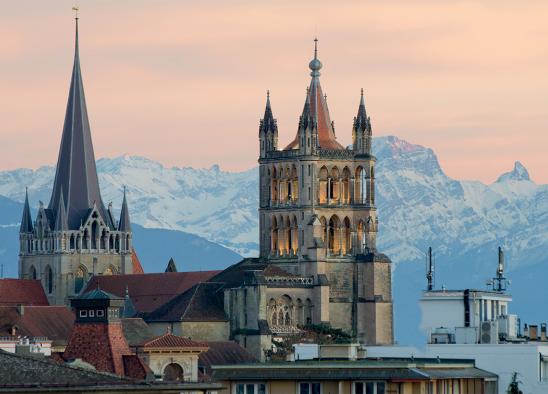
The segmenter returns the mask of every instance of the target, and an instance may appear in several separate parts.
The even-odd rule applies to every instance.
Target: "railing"
[[[313,285],[313,277],[303,276],[269,276],[265,278],[268,283],[272,284],[295,285],[303,285],[308,286]]]
[[[300,333],[301,331],[298,327],[294,326],[274,325],[269,327],[273,334],[293,334]]]

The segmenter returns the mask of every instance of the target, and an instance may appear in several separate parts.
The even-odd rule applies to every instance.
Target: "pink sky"
[[[529,170],[534,181],[548,183],[548,1],[448,1],[440,0],[362,1],[106,1],[80,1],[80,55],[96,155],[112,157],[125,154],[146,156],[167,165],[204,167],[217,163],[227,170],[241,170],[256,165],[258,153],[257,127],[264,109],[265,91],[270,88],[273,108],[280,130],[280,146],[293,139],[309,79],[308,63],[312,55],[314,34],[319,38],[319,57],[324,65],[321,79],[340,142],[351,143],[351,122],[357,110],[360,87],[365,88],[367,109],[372,119],[374,135],[392,135],[433,148],[447,174],[458,179],[478,179],[490,183],[520,160]],[[3,4],[0,20],[0,168],[33,167],[56,162],[73,58],[72,1],[17,1]]]

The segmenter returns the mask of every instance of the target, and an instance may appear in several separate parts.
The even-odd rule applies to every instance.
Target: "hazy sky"
[[[258,154],[258,122],[264,110],[265,90],[270,89],[274,114],[278,120],[281,146],[289,142],[294,136],[309,80],[308,63],[312,56],[314,35],[319,37],[319,57],[324,64],[321,80],[340,142],[351,143],[351,124],[357,110],[360,87],[366,90],[366,103],[375,136],[392,135],[433,148],[449,176],[492,182],[520,159],[536,182],[548,182],[548,1],[460,1],[456,0],[346,1],[105,1],[80,1],[80,56],[96,156],[143,155],[171,166],[209,166],[218,162],[223,169],[240,170],[255,166]],[[0,24],[0,168],[33,167],[56,162],[72,64],[74,24],[71,1],[20,1],[2,2]]]

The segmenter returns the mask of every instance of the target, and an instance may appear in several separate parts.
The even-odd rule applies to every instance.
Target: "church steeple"
[[[26,190],[25,195],[25,200],[23,213],[21,221],[20,229],[20,233],[32,233],[33,231],[33,227],[32,220],[29,203],[28,198],[28,190]]]
[[[55,222],[54,231],[67,231],[68,229],[68,222],[63,195],[61,192],[59,201],[59,205],[57,208],[57,214]]]
[[[336,141],[335,134],[332,121],[331,121],[325,97],[322,90],[319,79],[321,70],[323,66],[317,55],[317,46],[318,40],[315,39],[314,57],[309,64],[311,79],[310,85],[308,90],[305,105],[305,109],[309,105],[310,115],[314,120],[317,131],[317,144],[319,148],[341,150],[345,148]],[[299,143],[300,139],[298,133],[295,138],[284,150],[296,149],[299,148]],[[299,123],[299,129],[301,129],[302,120]],[[305,113],[303,110],[303,117]]]
[[[70,229],[78,229],[82,221],[95,203],[109,227],[113,227],[106,212],[101,198],[87,110],[80,66],[79,52],[78,17],[75,18],[75,49],[74,62],[61,143],[52,194],[48,208],[56,213],[62,195],[66,205],[67,221]]]
[[[267,97],[265,109],[264,116],[260,121],[259,132],[259,136],[261,147],[261,156],[264,158],[267,152],[273,151],[278,149],[278,133],[277,120],[274,118],[271,106],[270,99],[270,93],[271,92],[267,91]]]

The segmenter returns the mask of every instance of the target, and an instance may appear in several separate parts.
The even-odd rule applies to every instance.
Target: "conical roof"
[[[78,36],[78,17],[76,20],[75,56],[63,130],[52,195],[48,206],[50,210],[56,211],[62,194],[66,207],[69,229],[78,229],[81,222],[95,202],[104,219],[112,227],[101,198],[89,123],[80,66]]]
[[[54,230],[57,231],[67,231],[68,229],[68,224],[67,217],[63,195],[62,193],[61,193],[59,201],[59,205],[57,208],[57,214],[55,222]]]
[[[26,190],[25,200],[22,218],[21,221],[20,229],[20,233],[32,233],[33,231],[33,227],[32,220],[29,203],[28,198],[28,190]]]
[[[277,124],[276,120],[273,116],[270,100],[270,93],[271,92],[267,91],[267,99],[266,103],[264,116],[261,120],[260,125],[260,132],[268,133],[269,132],[277,132]]]
[[[315,50],[314,59],[310,62],[309,67],[311,70],[311,81],[306,100],[309,105],[309,114],[315,121],[317,129],[319,147],[323,149],[345,149],[341,144],[336,141],[335,133],[326,102],[321,86],[319,78],[320,74],[319,70],[322,68],[322,64],[317,57],[317,40],[315,40]],[[284,150],[296,149],[300,146],[298,132],[295,138]],[[305,111],[308,105],[305,102]],[[305,114],[303,109],[303,111],[303,117]]]
[[[359,107],[357,115],[354,120],[354,129],[357,130],[362,131],[369,130],[370,128],[370,121],[367,115],[364,100],[364,93],[362,88],[361,91],[361,95]]]

